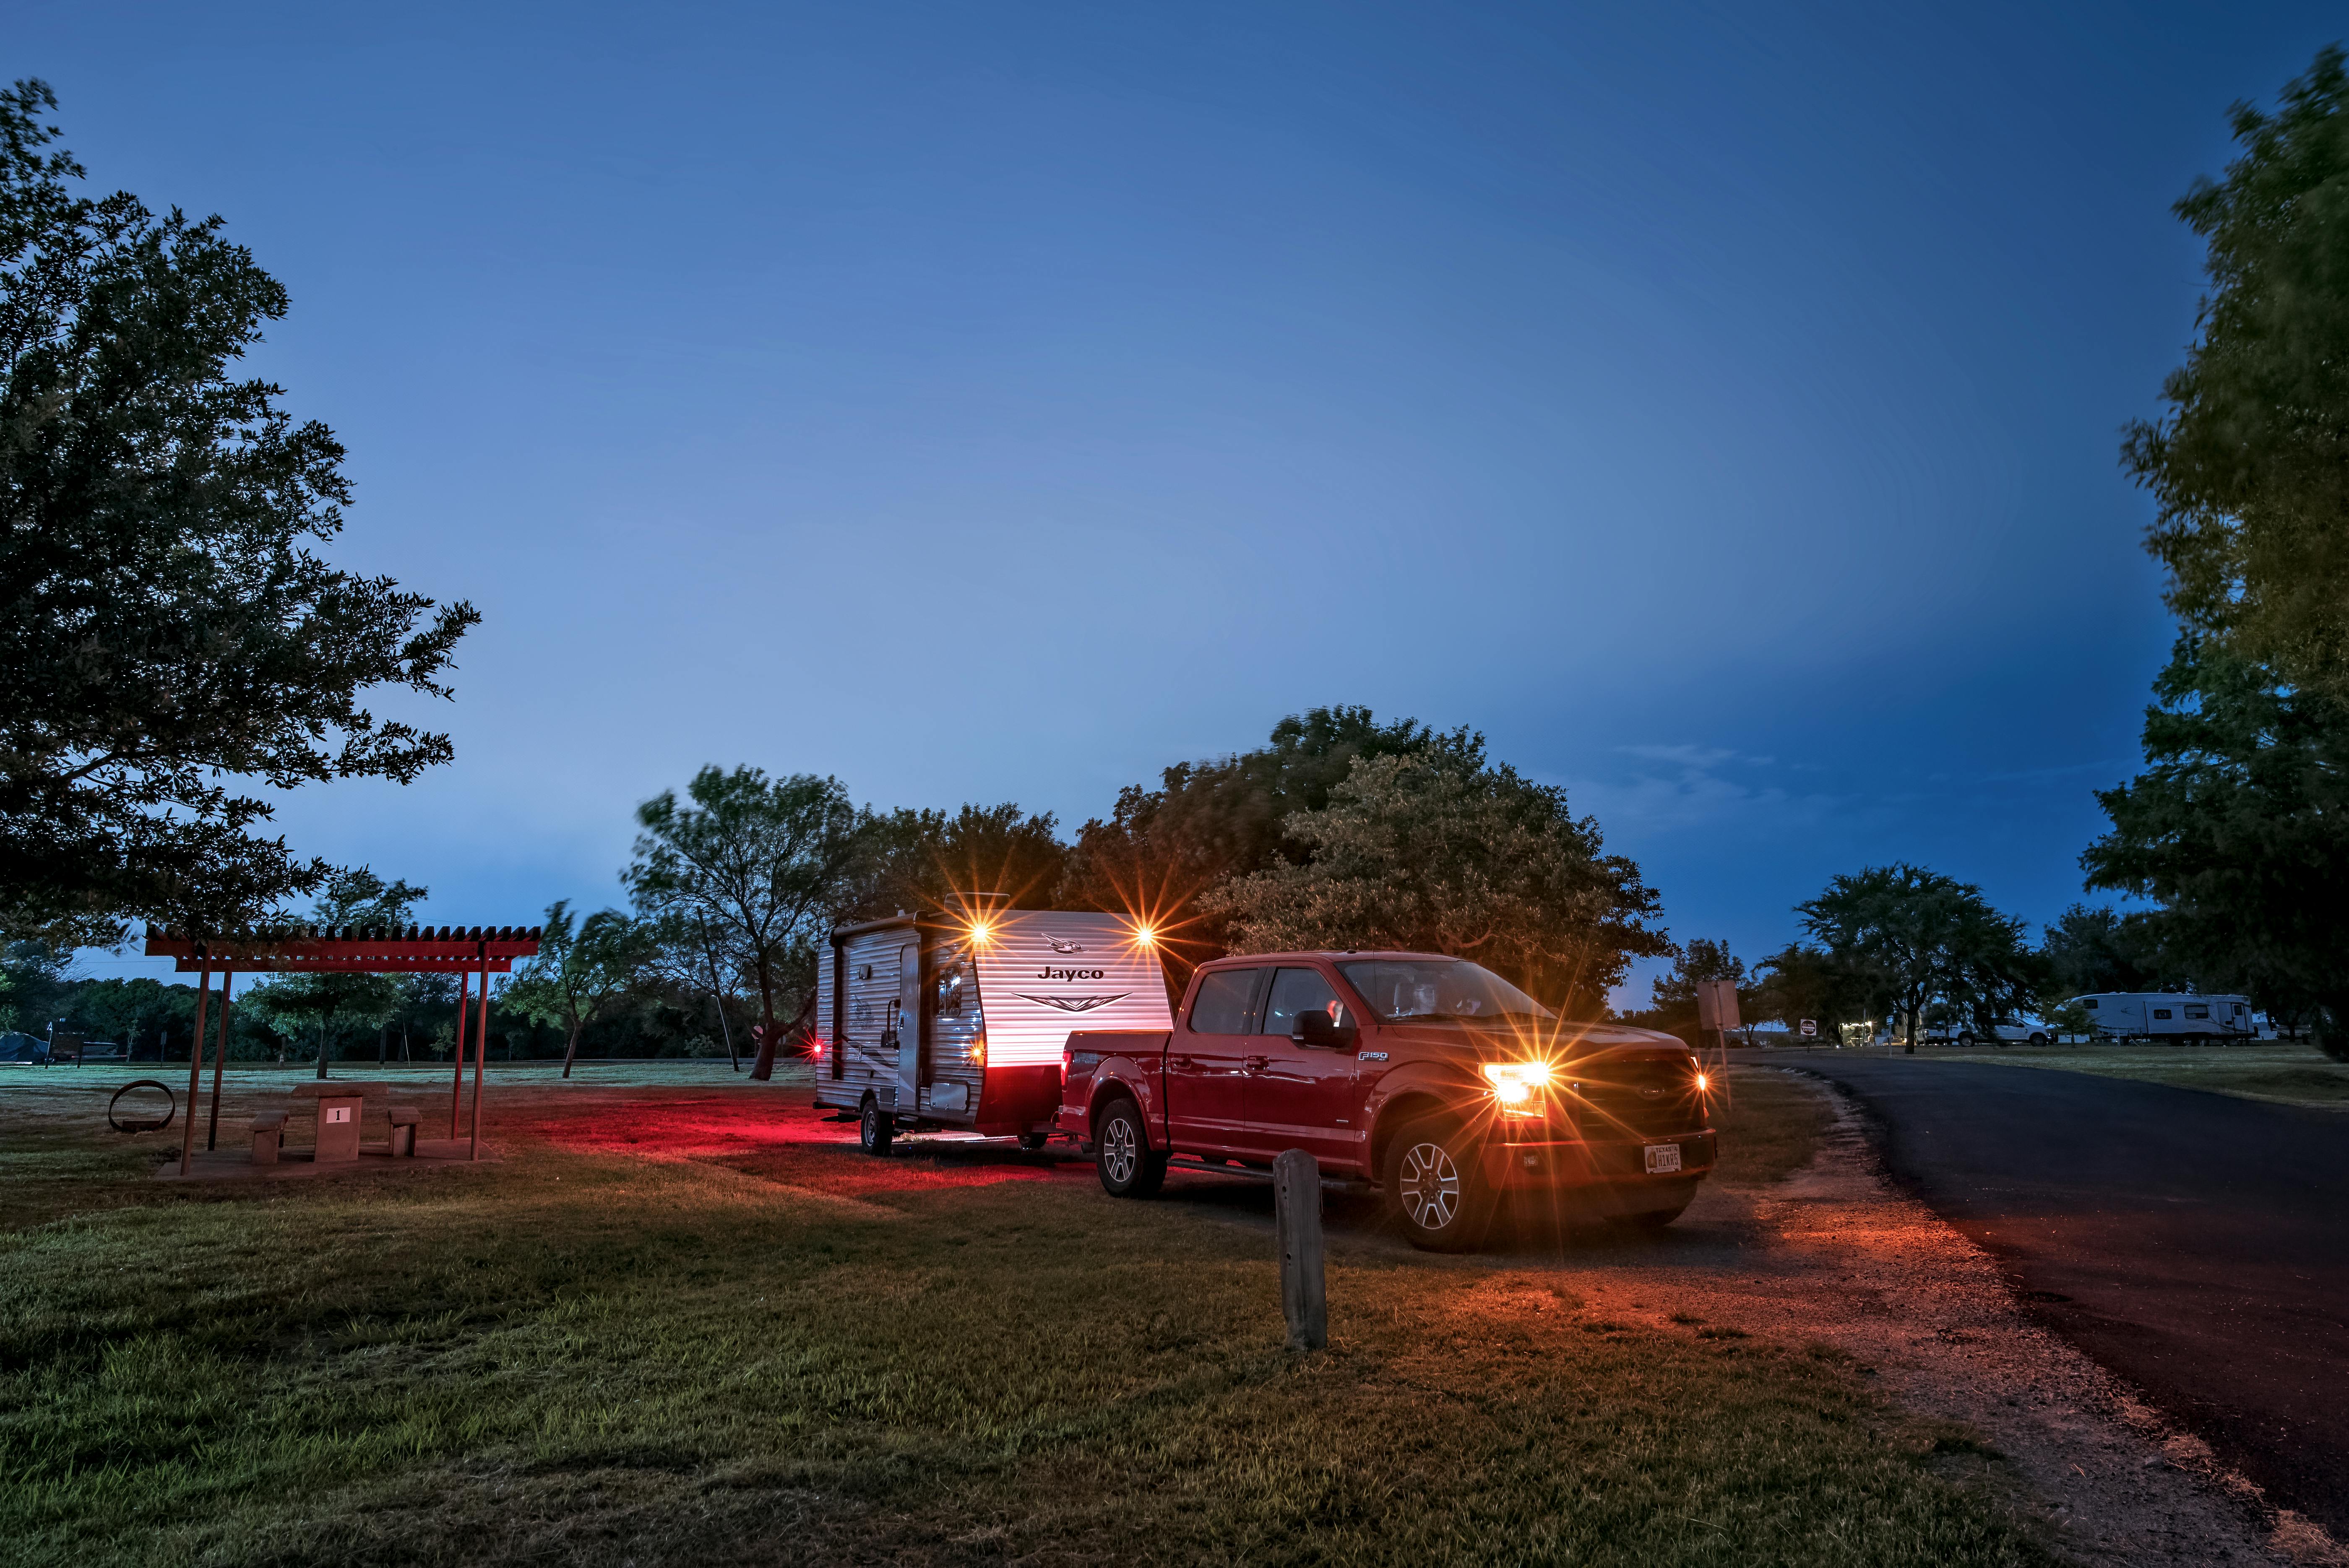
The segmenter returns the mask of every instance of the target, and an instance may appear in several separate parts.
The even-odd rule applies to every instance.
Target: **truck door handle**
[[[1167,1065],[1171,1071],[1188,1071],[1192,1069],[1193,1064],[1190,1057],[1180,1056],[1169,1057]]]
[[[1244,1058],[1244,1070],[1252,1073],[1261,1072],[1269,1066],[1269,1057],[1261,1056],[1251,1056]]]

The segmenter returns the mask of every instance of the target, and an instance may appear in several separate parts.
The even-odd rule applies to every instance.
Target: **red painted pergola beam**
[[[194,1045],[191,1050],[191,1108],[183,1137],[182,1174],[192,1159],[193,1108],[200,1086],[209,979],[215,966],[223,974],[222,1008],[215,1061],[211,1121],[216,1130],[221,1075],[227,1045],[227,983],[236,973],[423,973],[481,976],[481,993],[475,1014],[471,1157],[479,1160],[483,1064],[486,1053],[489,976],[511,972],[512,960],[539,954],[543,927],[258,928],[204,934],[150,925],[146,935],[145,955],[173,957],[176,971],[201,975]],[[450,1136],[456,1138],[463,1090],[468,985],[460,985]]]

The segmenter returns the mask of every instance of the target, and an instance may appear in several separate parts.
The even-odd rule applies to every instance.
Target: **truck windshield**
[[[1545,1019],[1554,1016],[1547,1009],[1505,980],[1472,962],[1453,959],[1342,961],[1339,967],[1364,1000],[1372,1015],[1382,1022],[1432,1018],[1471,1020],[1515,1016]]]

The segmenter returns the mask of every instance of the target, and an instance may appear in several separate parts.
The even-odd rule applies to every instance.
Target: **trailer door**
[[[908,943],[899,948],[897,970],[897,1085],[896,1104],[901,1110],[909,1112],[918,1108],[918,1092],[921,1086],[922,1046],[925,1032],[920,982],[920,954],[918,944]]]

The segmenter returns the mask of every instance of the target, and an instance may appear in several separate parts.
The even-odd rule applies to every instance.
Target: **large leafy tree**
[[[1221,758],[1178,764],[1163,770],[1159,789],[1126,786],[1108,818],[1088,820],[1077,832],[1057,897],[1061,905],[1144,916],[1160,934],[1160,953],[1171,962],[1170,984],[1180,988],[1190,965],[1226,952],[1232,941],[1228,915],[1202,903],[1202,895],[1232,877],[1308,859],[1309,848],[1289,834],[1288,824],[1300,814],[1322,810],[1360,758],[1460,751],[1469,742],[1465,730],[1444,737],[1410,719],[1381,723],[1364,707],[1316,707],[1278,721],[1263,748]]]
[[[1903,1015],[1906,1049],[1913,1053],[1920,1021],[1930,1005],[1938,1005],[1982,1024],[2028,1005],[2036,994],[2037,965],[2023,939],[2024,924],[1992,909],[1977,886],[1911,864],[1898,863],[1835,877],[1821,894],[1795,907],[1806,931],[1842,966],[1870,976],[1878,994]]]
[[[1481,738],[1468,737],[1448,754],[1402,753],[1357,758],[1321,810],[1295,810],[1281,828],[1307,856],[1230,879],[1206,895],[1204,908],[1226,920],[1235,949],[1391,947],[1436,951],[1475,958],[1576,1016],[1599,1016],[1633,955],[1658,955],[1671,949],[1665,934],[1647,924],[1660,906],[1631,861],[1605,853],[1596,820],[1570,814],[1562,791],[1529,782],[1506,766],[1485,763]]]
[[[755,767],[725,770],[714,766],[703,768],[688,784],[684,801],[668,790],[639,806],[636,857],[622,880],[646,917],[688,924],[699,920],[721,935],[757,985],[762,1021],[753,1078],[769,1078],[780,1035],[775,998],[791,978],[810,973],[813,950],[834,912],[846,903],[864,845],[868,818],[852,804],[838,779],[804,774],[772,779]]]
[[[2206,985],[2240,990],[2280,1016],[2312,1016],[2327,1054],[2349,1060],[2349,911],[2340,891],[2349,884],[2349,705],[2323,691],[2288,684],[2273,670],[2234,655],[2214,640],[2188,632],[2156,684],[2156,704],[2147,709],[2142,738],[2147,767],[2135,780],[2097,796],[2114,827],[2082,857],[2090,886],[2142,895],[2161,906],[2151,925],[2162,956]]]
[[[395,975],[322,971],[281,975],[253,987],[242,1003],[283,1038],[292,1043],[316,1032],[317,1078],[326,1078],[336,1036],[342,1026],[377,1026],[398,1016],[406,995],[399,976]],[[367,867],[331,872],[307,919],[317,929],[396,930],[409,925],[414,905],[425,898],[428,890],[396,880],[388,882]]]
[[[875,919],[896,912],[953,906],[958,895],[997,892],[1016,908],[1052,908],[1070,852],[1057,837],[1053,813],[1027,814],[1014,802],[988,808],[967,804],[952,816],[941,810],[904,809],[870,820],[864,830],[865,847],[847,914]]]
[[[271,810],[242,779],[279,789],[356,775],[409,780],[452,754],[448,737],[369,714],[364,696],[383,687],[441,696],[453,646],[478,614],[327,565],[314,549],[339,533],[350,495],[341,447],[326,426],[288,415],[278,386],[237,375],[239,358],[287,308],[286,293],[213,218],[159,217],[127,192],[93,200],[72,190],[84,172],[41,120],[57,100],[40,81],[21,81],[0,96],[0,929],[64,942],[119,940],[127,916],[208,926],[254,917],[290,893],[322,886],[329,870],[258,831]]]
[[[557,901],[546,910],[539,951],[500,995],[503,1007],[566,1032],[564,1078],[572,1073],[581,1036],[587,1026],[627,999],[654,961],[658,945],[656,929],[619,911],[605,909],[575,920],[566,901]]]
[[[2147,545],[2169,571],[2169,604],[2218,651],[2272,667],[2283,680],[2349,700],[2349,79],[2340,47],[2323,49],[2307,74],[2287,87],[2274,113],[2236,104],[2231,125],[2241,151],[2220,181],[2199,182],[2175,210],[2208,243],[2209,291],[2199,307],[2198,340],[2165,386],[2166,414],[2130,428],[2124,460],[2160,506]]]
[[[2103,992],[2132,992],[2157,988],[2162,980],[2158,913],[2142,911],[2125,913],[2109,908],[2075,904],[2044,930],[2041,951],[2048,986],[2044,1000],[2052,1006],[2081,995]]]

